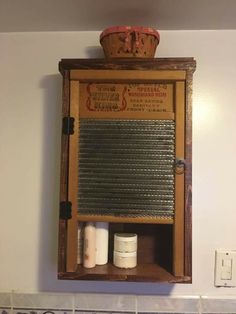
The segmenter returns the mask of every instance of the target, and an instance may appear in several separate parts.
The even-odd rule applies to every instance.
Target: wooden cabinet
[[[191,197],[192,193],[191,178],[191,111],[192,77],[196,65],[193,58],[159,58],[157,59],[120,59],[114,60],[92,59],[63,59],[59,64],[59,69],[63,77],[63,111],[62,134],[60,211],[59,234],[59,261],[58,278],[65,279],[181,282],[191,282]],[[87,269],[77,263],[77,223],[85,221],[109,221],[109,264]],[[135,232],[138,236],[138,266],[132,269],[119,269],[112,264],[113,238],[115,232]]]

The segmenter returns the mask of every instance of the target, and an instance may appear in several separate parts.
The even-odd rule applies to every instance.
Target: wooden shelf
[[[186,276],[174,276],[169,272],[157,264],[140,264],[136,267],[132,269],[121,269],[116,267],[110,263],[100,266],[95,267],[90,269],[87,269],[82,266],[78,265],[77,271],[73,273],[59,273],[58,275],[59,279],[82,280],[93,280],[126,281],[154,282],[164,282],[173,283],[190,282],[190,277]]]

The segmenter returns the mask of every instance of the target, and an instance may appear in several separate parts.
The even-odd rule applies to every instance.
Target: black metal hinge
[[[60,202],[60,219],[67,220],[72,218],[72,213],[71,215],[72,209],[71,211],[72,203],[69,201],[62,201],[64,202]]]
[[[74,120],[76,120],[72,117],[64,117],[62,121],[62,133],[66,135],[69,135],[74,134]]]

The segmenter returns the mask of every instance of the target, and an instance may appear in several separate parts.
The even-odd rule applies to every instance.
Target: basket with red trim
[[[160,36],[158,32],[152,28],[147,27],[133,26],[116,26],[105,29],[100,36],[100,42],[103,48],[105,56],[109,58],[138,57],[139,58],[153,58],[155,54],[156,48],[160,40]]]

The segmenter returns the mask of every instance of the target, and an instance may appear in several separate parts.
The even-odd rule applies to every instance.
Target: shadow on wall
[[[89,58],[104,58],[104,55],[103,50],[101,46],[87,46],[85,50],[88,57]]]
[[[83,292],[87,293],[98,292],[96,293],[139,294],[146,295],[151,294],[166,295],[170,294],[175,285],[171,284],[139,283],[88,281],[79,281],[57,280],[57,258],[58,236],[59,199],[60,163],[61,127],[62,91],[62,80],[60,75],[46,75],[41,81],[40,86],[43,90],[44,95],[43,110],[44,114],[43,121],[43,129],[42,166],[43,176],[42,174],[41,201],[40,232],[39,247],[38,280],[38,291],[68,292]]]

